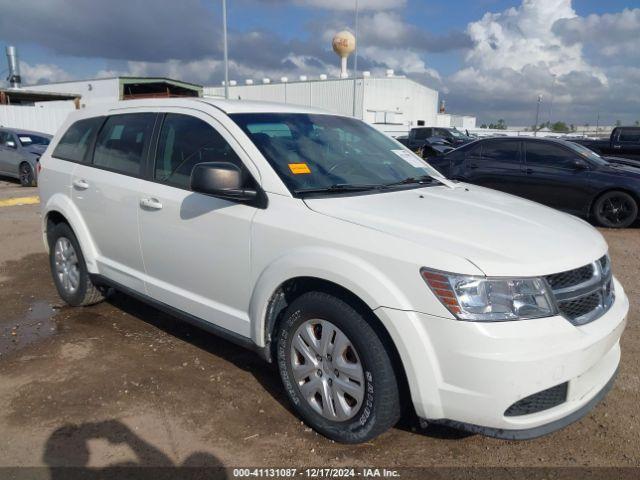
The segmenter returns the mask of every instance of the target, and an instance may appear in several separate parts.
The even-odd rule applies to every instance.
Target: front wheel
[[[20,183],[22,187],[32,187],[36,186],[35,175],[33,169],[29,163],[24,162],[19,165],[19,177]]]
[[[612,191],[606,193],[597,199],[593,207],[593,211],[596,222],[603,227],[614,228],[626,228],[632,225],[638,216],[638,203],[632,196],[625,192],[619,191]]]
[[[387,349],[364,315],[346,302],[334,296],[321,292],[309,292],[294,300],[287,309],[278,331],[277,355],[280,374],[288,396],[295,409],[304,421],[320,433],[334,440],[345,443],[357,443],[366,441],[382,433],[394,425],[400,417],[400,400],[396,375]]]

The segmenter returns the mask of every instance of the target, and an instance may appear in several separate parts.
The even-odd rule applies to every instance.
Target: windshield
[[[456,129],[454,128],[448,131],[456,138],[461,139],[468,139],[469,137],[465,135]]]
[[[386,186],[407,180],[419,179],[426,176],[442,178],[440,174],[423,160],[385,135],[361,121],[344,117],[320,114],[263,113],[229,115],[247,134],[292,192],[327,189],[343,186],[375,188]]]
[[[608,162],[598,154],[584,146],[573,142],[563,142],[570,148],[589,160],[599,165],[603,166],[608,164]]]
[[[49,145],[50,139],[46,137],[23,133],[17,135],[22,146],[39,145],[45,145],[43,146]]]

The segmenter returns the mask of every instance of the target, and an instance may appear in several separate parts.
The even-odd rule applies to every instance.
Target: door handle
[[[164,207],[163,206],[161,202],[155,198],[144,198],[140,200],[140,206],[145,209],[154,210],[160,210]]]
[[[83,179],[73,180],[73,186],[78,190],[85,190],[89,188],[89,183],[85,180]]]
[[[530,168],[526,168],[525,171],[526,174],[530,175],[534,173],[534,170]]]
[[[470,163],[469,166],[470,169],[476,169],[478,168],[478,164],[474,163]]]
[[[621,147],[621,145],[613,145],[613,148],[616,149],[620,149]]]

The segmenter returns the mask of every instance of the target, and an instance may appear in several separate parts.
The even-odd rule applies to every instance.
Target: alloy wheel
[[[80,283],[80,273],[77,254],[70,240],[65,237],[61,237],[57,239],[54,248],[54,254],[56,274],[57,279],[60,286],[67,294],[72,295],[77,291]]]
[[[26,186],[31,186],[33,181],[33,171],[31,167],[26,163],[20,164],[19,173],[19,178],[21,185]]]
[[[631,200],[625,196],[613,194],[606,197],[600,204],[599,215],[613,225],[618,225],[623,224],[628,221],[635,211],[634,206]]]

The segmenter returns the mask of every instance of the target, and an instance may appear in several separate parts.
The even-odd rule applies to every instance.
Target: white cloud
[[[560,20],[553,26],[553,30],[569,45],[573,45],[579,43],[592,45],[600,54],[606,56],[631,55],[637,57],[640,53],[638,49],[638,44],[640,40],[640,8],[634,9],[625,9],[621,12],[615,13],[608,13],[600,15],[592,14],[585,17],[576,17]]]
[[[583,60],[582,44],[565,45],[560,37],[553,32],[552,27],[556,21],[575,18],[576,14],[571,5],[571,0],[524,0],[519,7],[510,8],[500,13],[486,13],[481,20],[469,24],[467,31],[475,45],[466,55],[466,61],[474,67],[485,70],[507,68],[519,70],[528,65],[542,65],[549,69],[552,74],[560,75],[575,71],[585,71],[594,69]]]
[[[22,81],[24,85],[33,85],[43,83],[71,80],[71,76],[64,70],[56,65],[50,64],[43,64],[41,63],[33,65],[23,61],[21,61],[20,66]]]
[[[581,17],[573,10],[571,0],[523,0],[519,6],[496,13],[487,13],[479,20],[468,25],[467,32],[475,45],[466,53],[463,66],[444,80],[441,85],[449,87],[451,92],[447,99],[452,110],[478,113],[483,120],[494,121],[500,117],[525,125],[533,124],[537,95],[542,94],[543,100],[541,117],[543,121],[560,119],[569,122],[594,121],[599,111],[603,121],[614,121],[618,118],[634,121],[640,108],[640,97],[634,93],[633,81],[637,86],[638,68],[628,61],[629,57],[608,58],[608,62],[598,62],[588,47],[598,48],[603,55],[611,49],[634,49],[637,56],[640,27],[635,26],[640,18],[636,10],[626,10],[621,13]]]

